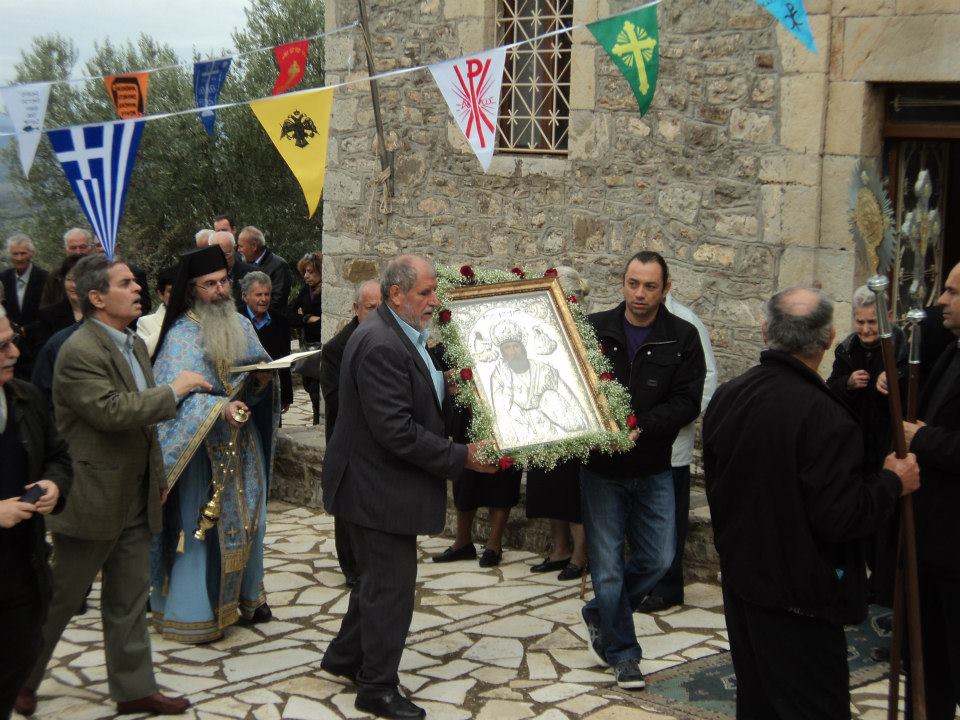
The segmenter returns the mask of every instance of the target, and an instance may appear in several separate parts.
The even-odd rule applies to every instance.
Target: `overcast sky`
[[[74,75],[81,75],[84,62],[92,56],[95,42],[109,38],[114,44],[136,39],[141,32],[171,46],[184,61],[191,61],[194,46],[203,53],[233,48],[230,36],[233,29],[245,25],[244,0],[87,0],[0,0],[0,85],[10,84],[14,76],[14,64],[20,60],[21,50],[28,48],[34,36],[52,33],[58,33],[73,40],[81,54]]]

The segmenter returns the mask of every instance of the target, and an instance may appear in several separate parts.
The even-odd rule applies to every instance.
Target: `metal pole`
[[[370,89],[373,109],[378,139],[379,151],[382,172],[392,169],[387,181],[388,194],[393,197],[392,153],[388,153],[385,143],[384,133],[378,88],[378,81],[372,77],[376,74],[371,45],[365,0],[358,0],[361,30],[370,80]]]
[[[916,539],[911,495],[901,497],[901,541],[907,586],[899,591],[905,594],[906,615],[910,651],[913,710],[913,720],[926,720],[926,709],[919,611],[919,589],[916,552]],[[888,314],[887,291],[890,283],[887,277],[876,274],[867,281],[868,288],[876,294],[877,316],[887,382],[891,426],[895,451],[898,458],[906,458],[907,452],[892,329]],[[899,696],[899,645],[891,644],[891,687],[896,683],[897,689],[890,688],[890,698],[894,701],[888,705],[888,719],[895,720],[898,714]],[[902,615],[896,615],[897,603],[895,586],[894,642],[902,636]],[[894,676],[894,653],[896,656],[897,674]]]

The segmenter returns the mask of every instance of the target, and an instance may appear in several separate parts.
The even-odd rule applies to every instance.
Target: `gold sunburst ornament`
[[[884,274],[889,271],[893,261],[895,242],[892,226],[893,222],[892,207],[882,182],[875,169],[858,160],[852,174],[849,193],[849,213],[850,227],[856,244],[871,270],[879,274]]]

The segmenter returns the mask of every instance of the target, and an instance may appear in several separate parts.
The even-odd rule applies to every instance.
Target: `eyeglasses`
[[[14,333],[10,339],[6,341],[0,343],[0,353],[4,353],[8,352],[10,347],[18,344],[22,336],[18,333]]]
[[[223,278],[219,280],[209,280],[202,283],[196,282],[192,283],[196,286],[208,291],[212,291],[221,287],[228,287],[230,283],[230,278]]]

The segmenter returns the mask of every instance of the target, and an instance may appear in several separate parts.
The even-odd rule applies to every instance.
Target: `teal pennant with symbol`
[[[659,41],[657,5],[653,4],[634,11],[588,24],[588,28],[626,78],[638,102],[641,116],[647,112],[654,96],[659,68]]]

